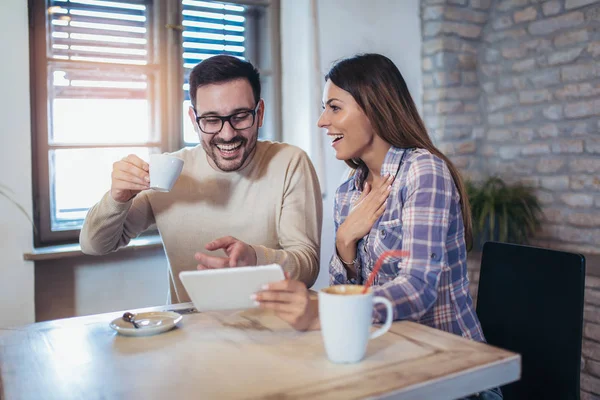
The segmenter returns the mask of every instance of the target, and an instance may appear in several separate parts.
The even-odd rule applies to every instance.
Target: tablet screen
[[[193,271],[182,271],[179,276],[188,294],[198,311],[226,310],[256,308],[252,299],[251,295],[261,290],[264,285],[273,282],[280,281],[285,279],[283,270],[279,264],[269,264],[271,265],[228,268]]]

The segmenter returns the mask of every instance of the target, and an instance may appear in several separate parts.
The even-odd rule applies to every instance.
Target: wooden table
[[[0,330],[0,399],[86,399],[308,399],[313,398],[340,399],[385,398],[402,399],[452,399],[520,379],[520,356],[516,354],[410,322],[395,322],[388,333],[370,342],[365,359],[360,363],[349,365],[336,365],[327,360],[319,332],[296,332],[274,315],[253,310],[238,312],[185,314],[178,328],[163,334],[147,337],[126,337],[118,335],[108,327],[109,322],[123,313],[114,313],[37,323],[20,328]],[[186,309],[191,304],[143,310]]]

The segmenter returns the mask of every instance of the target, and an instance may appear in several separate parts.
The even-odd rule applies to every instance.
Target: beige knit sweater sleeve
[[[320,246],[322,223],[322,199],[318,177],[312,164],[305,152],[299,151],[293,158],[286,171],[286,181],[283,194],[283,202],[278,227],[278,233],[280,250],[268,248],[261,245],[252,245],[256,252],[258,266],[277,262],[289,273],[290,278],[302,281],[309,287],[313,285],[319,273]]]
[[[146,195],[143,191],[127,203],[119,203],[112,198],[108,191],[100,201],[89,210],[80,233],[80,245],[83,252],[92,255],[102,255],[115,251],[128,244],[131,239],[136,237],[154,223],[154,217]]]

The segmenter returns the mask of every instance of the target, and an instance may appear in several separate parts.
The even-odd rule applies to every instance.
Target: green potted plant
[[[486,241],[495,241],[526,244],[528,240],[540,226],[542,212],[540,204],[533,189],[521,183],[509,185],[497,177],[491,177],[479,184],[467,181],[466,184],[472,215],[474,249],[480,250]]]

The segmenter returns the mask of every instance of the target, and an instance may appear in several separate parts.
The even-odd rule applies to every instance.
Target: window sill
[[[34,249],[32,252],[23,254],[23,259],[29,261],[40,261],[58,259],[81,256],[85,255],[81,250],[80,244],[66,244]],[[145,249],[162,248],[162,242],[160,236],[156,235],[157,236],[149,236],[133,239],[130,242],[127,246],[118,251],[132,251]]]

